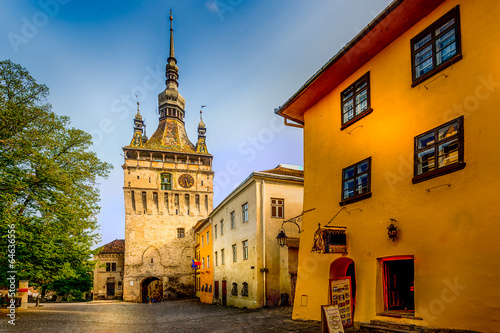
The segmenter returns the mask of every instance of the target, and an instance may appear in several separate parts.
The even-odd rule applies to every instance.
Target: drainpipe
[[[261,209],[262,235],[263,243],[262,247],[263,251],[263,266],[262,270],[263,276],[263,286],[264,306],[267,306],[267,282],[266,278],[267,274],[266,261],[266,245],[265,212],[265,183],[264,179],[262,179],[261,188]]]

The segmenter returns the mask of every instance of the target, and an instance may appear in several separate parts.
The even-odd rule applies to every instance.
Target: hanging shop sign
[[[324,253],[347,253],[346,234],[346,227],[330,227],[326,226],[322,228],[318,224],[318,228],[314,235],[313,242],[313,246],[311,252]]]
[[[351,285],[351,280],[350,276],[337,279],[330,279],[330,304],[338,306],[339,312],[341,317],[342,325],[346,327],[352,326],[354,322],[353,317],[352,290]]]

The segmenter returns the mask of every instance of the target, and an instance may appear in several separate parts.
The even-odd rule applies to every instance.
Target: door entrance
[[[149,277],[144,279],[141,285],[141,301],[144,303],[148,303],[161,302],[163,299],[163,288],[162,281],[155,277]]]
[[[214,299],[218,300],[219,298],[219,281],[214,281]]]
[[[227,305],[227,289],[226,282],[224,279],[222,282],[222,305]]]
[[[383,260],[385,299],[385,310],[399,310],[414,311],[414,263],[413,259],[405,259],[399,260],[395,258],[392,260]]]
[[[336,279],[349,276],[351,279],[352,298],[353,310],[354,315],[356,300],[356,278],[354,262],[352,259],[346,257],[342,257],[333,261],[330,267],[330,279]]]
[[[107,290],[106,295],[109,297],[114,297],[115,293],[115,283],[113,282],[108,282],[107,285]]]

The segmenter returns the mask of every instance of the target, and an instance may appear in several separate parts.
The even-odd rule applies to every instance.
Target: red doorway
[[[330,268],[330,279],[336,279],[349,276],[351,279],[352,298],[353,308],[353,313],[354,313],[356,301],[356,278],[354,261],[352,259],[345,257],[340,257],[332,262]]]

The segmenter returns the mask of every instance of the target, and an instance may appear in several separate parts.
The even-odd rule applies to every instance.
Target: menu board
[[[330,279],[330,301],[331,305],[337,305],[339,310],[343,326],[346,327],[353,325],[353,311],[351,283],[351,277],[345,277],[337,279]]]
[[[341,320],[341,316],[337,305],[328,305],[322,306],[321,327],[321,333],[344,333],[343,326]]]

